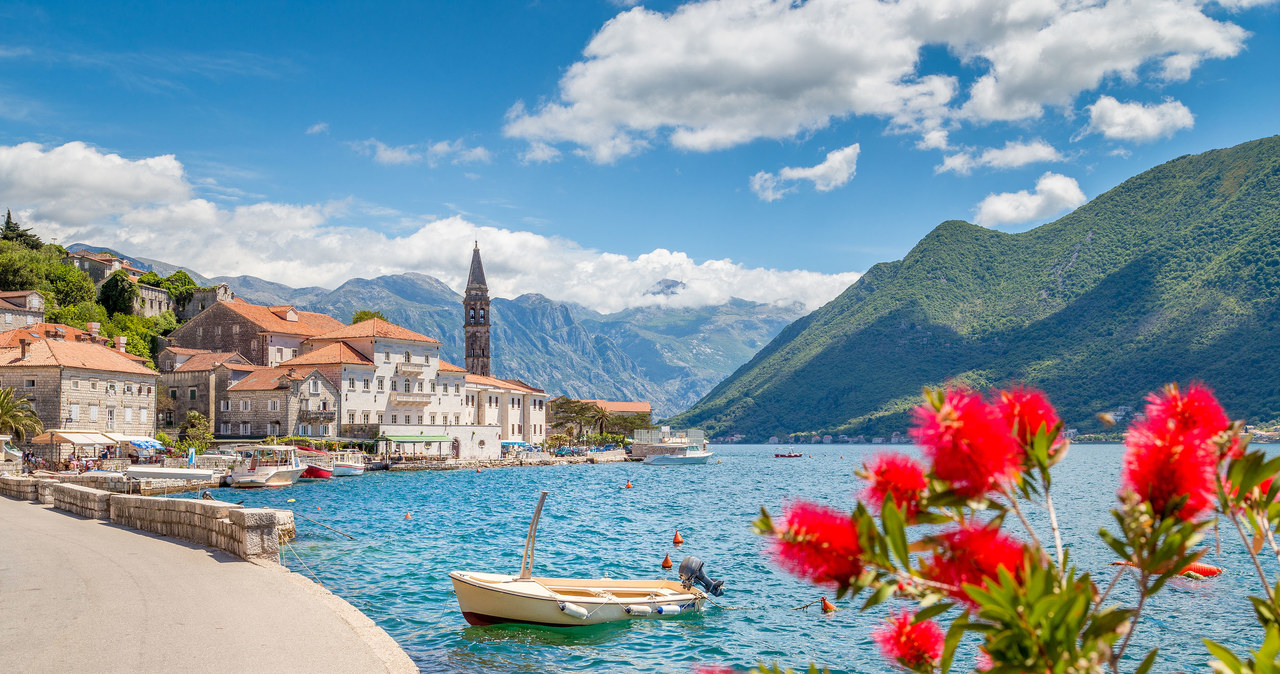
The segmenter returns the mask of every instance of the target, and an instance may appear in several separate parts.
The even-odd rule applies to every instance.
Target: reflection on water
[[[688,672],[698,661],[748,667],[762,661],[802,667],[813,661],[839,672],[887,672],[869,633],[894,607],[892,602],[859,614],[860,599],[840,601],[837,614],[790,610],[832,593],[808,586],[776,568],[766,556],[767,542],[751,532],[750,524],[762,505],[777,513],[791,499],[804,498],[851,510],[861,486],[852,471],[884,447],[846,446],[807,447],[803,459],[773,459],[776,446],[715,447],[719,464],[657,468],[626,464],[500,469],[472,472],[377,473],[272,491],[217,492],[218,498],[291,509],[357,537],[355,542],[301,519],[293,550],[326,585],[375,620],[428,672]],[[688,553],[704,559],[709,576],[725,579],[726,595],[702,614],[578,628],[555,628],[509,625],[470,627],[462,618],[447,574],[454,569],[517,573],[531,513],[541,489],[551,490],[539,529],[535,575],[628,578],[676,578],[658,565],[667,553],[675,563]],[[1204,561],[1225,568],[1225,574],[1207,581],[1174,580],[1151,603],[1129,653],[1138,655],[1122,670],[1131,671],[1148,648],[1160,646],[1162,655],[1155,671],[1205,670],[1208,657],[1199,639],[1205,636],[1242,651],[1259,641],[1247,595],[1261,593],[1246,552],[1237,540],[1224,538],[1220,556],[1211,551]],[[1054,471],[1055,499],[1072,562],[1103,586],[1114,573],[1112,554],[1096,536],[1100,525],[1108,525],[1119,481],[1121,446],[1078,445]],[[1132,606],[1137,596],[1132,579],[1119,582],[1111,599]],[[1043,540],[1049,540],[1047,515],[1033,505],[1028,515]],[[971,668],[975,654],[971,642],[962,647],[954,671]],[[670,542],[677,527],[686,541],[679,550]],[[286,564],[309,576],[287,549]]]

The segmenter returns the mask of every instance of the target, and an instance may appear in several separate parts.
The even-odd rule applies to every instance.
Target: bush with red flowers
[[[1101,529],[1098,534],[1118,556],[1116,570],[1103,588],[1067,562],[1052,498],[1051,468],[1068,455],[1059,417],[1044,394],[1021,386],[988,396],[962,388],[925,392],[925,403],[915,410],[912,434],[927,461],[925,466],[904,455],[879,455],[858,473],[867,483],[852,514],[807,502],[792,503],[778,525],[763,508],[755,529],[775,539],[771,550],[779,566],[808,581],[836,587],[838,598],[867,591],[864,612],[891,599],[917,604],[915,612],[896,610],[873,635],[890,665],[913,672],[949,672],[962,635],[972,632],[982,638],[975,669],[993,672],[1120,672],[1120,663],[1149,597],[1204,554],[1195,547],[1219,518],[1236,529],[1254,561],[1266,596],[1251,598],[1266,635],[1262,648],[1245,659],[1206,639],[1216,671],[1237,674],[1280,671],[1280,591],[1264,572],[1258,552],[1268,545],[1280,563],[1275,531],[1280,522],[1279,460],[1249,449],[1242,422],[1231,422],[1208,388],[1194,383],[1184,390],[1172,385],[1149,397],[1145,413],[1128,429],[1118,507],[1112,511],[1119,533]],[[1106,601],[1115,586],[1130,573],[1137,578],[1137,606],[1119,607]],[[1053,540],[1042,544],[1024,514],[1029,506],[1046,510]],[[1158,653],[1152,649],[1134,671],[1145,674],[1154,666]],[[1020,534],[1007,533],[1008,522],[1018,522]]]

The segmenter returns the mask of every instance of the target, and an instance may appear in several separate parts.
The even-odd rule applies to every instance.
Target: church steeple
[[[490,301],[477,241],[473,252],[463,304],[464,308],[465,368],[469,373],[490,376]]]

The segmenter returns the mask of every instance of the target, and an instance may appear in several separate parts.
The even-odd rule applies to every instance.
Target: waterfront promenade
[[[73,515],[47,507],[0,497],[0,659],[6,672],[129,672],[166,670],[200,672],[418,672],[417,667],[390,637],[356,609],[308,580],[281,567],[254,564],[217,550]]]

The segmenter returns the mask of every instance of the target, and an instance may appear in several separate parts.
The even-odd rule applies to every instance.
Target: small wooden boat
[[[334,470],[323,466],[317,463],[311,463],[304,461],[303,463],[306,467],[301,475],[300,479],[305,480],[326,480],[331,479],[334,475]]]
[[[680,565],[681,581],[653,580],[588,579],[532,577],[533,551],[537,525],[547,493],[541,495],[530,526],[519,575],[453,571],[450,576],[464,618],[472,625],[486,625],[510,622],[552,626],[580,626],[638,618],[668,617],[701,610],[709,594],[720,596],[722,582],[709,579],[702,571],[702,563],[695,557],[687,557]],[[706,591],[693,586],[702,584]]]

